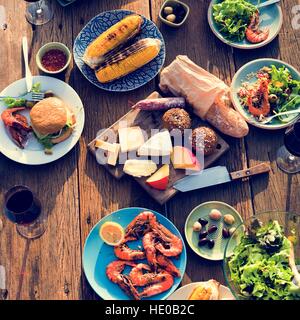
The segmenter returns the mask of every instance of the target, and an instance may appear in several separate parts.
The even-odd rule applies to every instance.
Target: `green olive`
[[[175,22],[176,18],[177,17],[173,14],[169,14],[166,18],[169,22]]]
[[[35,102],[31,101],[26,101],[26,107],[28,108],[32,108],[34,106]]]
[[[164,9],[164,13],[167,15],[174,13],[173,12],[173,8],[169,6],[166,6]]]
[[[269,102],[272,103],[276,103],[278,99],[278,98],[275,94],[271,94],[269,97]]]

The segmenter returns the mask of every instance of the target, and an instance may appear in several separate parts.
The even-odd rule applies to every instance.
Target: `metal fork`
[[[25,99],[27,101],[34,101],[34,102],[43,100],[45,96],[45,94],[43,93],[29,92],[22,95],[16,97],[8,96],[0,96],[1,101],[2,100],[6,98],[23,99]]]
[[[266,124],[272,121],[274,118],[285,115],[296,114],[296,113],[300,114],[300,109],[296,109],[298,110],[293,110],[279,113],[272,116],[268,117],[259,123],[263,124]]]

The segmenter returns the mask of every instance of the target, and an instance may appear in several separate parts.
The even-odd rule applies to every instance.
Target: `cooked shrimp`
[[[174,283],[174,281],[173,276],[168,273],[164,271],[158,274],[157,275],[156,280],[158,280],[158,282],[154,284],[152,284],[148,286],[139,294],[141,298],[144,297],[150,297],[161,293],[166,291],[171,288]]]
[[[20,108],[15,108],[7,109],[2,112],[1,117],[11,136],[13,140],[19,147],[23,149],[27,141],[28,137],[28,133],[32,130],[30,126],[28,124],[26,117],[20,114],[15,114],[16,112],[21,111],[25,109],[24,107],[18,107]]]
[[[6,126],[13,126],[17,123],[18,123],[23,126],[24,122],[23,124],[24,121],[20,122],[22,123],[19,123],[14,114],[15,113],[19,111],[25,110],[25,107],[19,107],[17,108],[13,108],[4,110],[1,115],[1,117],[3,121]]]
[[[156,258],[157,260],[158,265],[163,269],[172,275],[176,277],[180,277],[181,276],[180,272],[176,266],[175,266],[171,260],[164,256],[160,254],[158,254]]]
[[[259,43],[264,41],[268,38],[269,34],[269,29],[264,30],[260,30],[259,27],[259,12],[257,11],[252,17],[250,21],[250,23],[246,30],[246,37],[249,42],[254,43]]]
[[[154,226],[156,222],[156,217],[152,212],[148,211],[144,211],[137,215],[133,221],[128,225],[126,229],[125,238],[124,242],[135,240],[141,237],[146,233],[150,231],[150,221]]]
[[[161,278],[159,273],[148,272],[152,270],[151,269],[150,266],[146,264],[141,263],[134,267],[133,267],[129,275],[130,278],[134,286],[144,286],[156,283],[161,281]],[[144,271],[149,271],[146,273],[142,272]]]
[[[132,249],[128,247],[125,243],[122,244],[114,248],[114,252],[117,257],[122,260],[126,260],[128,261],[144,259],[146,257],[145,252],[146,251]]]
[[[119,260],[117,260],[112,262],[107,266],[106,270],[106,274],[110,281],[111,281],[115,283],[120,286],[120,287],[128,296],[132,296],[135,300],[140,300],[140,297],[138,292],[133,285],[129,277],[125,275],[122,274],[123,271],[126,265],[134,267],[136,264],[132,262]]]
[[[156,237],[154,233],[153,232],[149,232],[143,236],[143,246],[145,250],[146,254],[146,257],[149,264],[154,270],[156,270],[157,264],[156,256],[155,239]]]
[[[261,104],[261,108],[258,108],[253,105],[253,98],[250,94],[247,99],[247,104],[249,112],[253,115],[258,117],[261,116],[265,116],[269,114],[271,110],[271,108],[269,100],[269,81],[266,79],[262,78],[260,81],[260,86],[259,84],[258,92],[262,97]]]
[[[157,224],[153,227],[153,231],[156,235],[159,241],[160,242],[155,245],[155,248],[163,254],[163,255],[168,257],[177,256],[181,253],[183,249],[183,245],[182,240],[178,237],[176,236],[165,227],[159,223],[155,223]]]

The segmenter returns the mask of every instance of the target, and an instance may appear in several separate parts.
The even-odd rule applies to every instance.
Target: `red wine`
[[[287,130],[285,134],[284,142],[287,149],[291,154],[297,157],[300,157],[300,119],[299,121],[289,128]]]
[[[8,191],[5,197],[5,207],[4,212],[8,219],[17,224],[28,224],[32,222],[38,218],[41,212],[41,206],[40,202],[28,188],[24,186],[16,186]]]

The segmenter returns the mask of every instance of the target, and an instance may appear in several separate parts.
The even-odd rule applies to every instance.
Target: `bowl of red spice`
[[[71,61],[71,53],[67,46],[62,43],[56,42],[52,42],[46,44],[40,48],[36,56],[36,62],[39,69],[44,72],[50,74],[56,74],[61,72],[65,70],[69,65]]]

